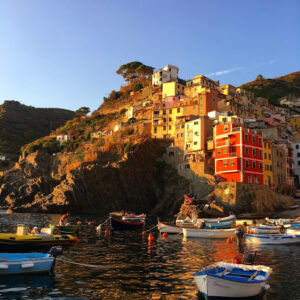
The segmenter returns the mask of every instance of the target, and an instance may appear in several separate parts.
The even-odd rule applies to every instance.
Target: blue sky
[[[124,82],[115,72],[121,64],[136,60],[159,69],[167,64],[178,65],[180,78],[189,79],[198,74],[208,75],[215,80],[220,80],[221,84],[228,83],[238,85],[252,80],[260,73],[269,78],[300,70],[300,0],[256,0],[248,1],[212,0],[208,1],[196,0],[56,0],[0,0],[0,103],[8,99],[13,99],[25,104],[40,107],[59,107],[75,110],[82,106],[88,106],[93,110],[99,107],[103,97],[108,95],[112,89],[118,90]]]

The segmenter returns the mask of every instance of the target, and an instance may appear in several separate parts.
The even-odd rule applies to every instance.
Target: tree
[[[90,112],[90,108],[88,107],[80,107],[79,109],[75,111],[76,114],[81,117],[81,116],[85,116],[86,115]]]
[[[256,78],[256,80],[260,81],[264,79],[264,78],[260,73]]]
[[[143,79],[148,77],[153,74],[153,72],[154,68],[143,64],[143,63],[136,61],[134,61],[120,66],[116,73],[122,76],[126,82],[132,82],[139,78]]]

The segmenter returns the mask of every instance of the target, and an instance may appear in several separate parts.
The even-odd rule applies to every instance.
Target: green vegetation
[[[290,74],[272,79],[264,78],[260,73],[255,80],[241,85],[241,88],[245,89],[251,92],[253,92],[256,97],[261,97],[269,99],[271,104],[275,105],[279,105],[278,99],[285,96],[292,95],[299,97],[300,95],[300,71],[298,72],[290,73]]]
[[[16,101],[5,101],[0,107],[0,152],[15,160],[17,159],[20,153],[21,146],[22,146],[43,136],[48,135],[51,131],[56,129],[67,121],[75,117],[75,113],[68,110],[52,108],[35,108],[31,106],[22,105],[22,104]]]
[[[137,79],[143,79],[151,76],[153,73],[154,68],[143,64],[143,63],[136,61],[132,62],[130,62],[126,64],[120,66],[116,73],[122,76],[126,82],[133,82]]]
[[[80,107],[79,109],[75,111],[76,115],[81,116],[79,117],[84,116],[85,116],[90,112],[90,108],[88,107]]]

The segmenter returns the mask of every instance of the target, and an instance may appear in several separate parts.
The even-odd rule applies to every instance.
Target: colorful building
[[[162,88],[162,98],[165,99],[166,97],[184,95],[185,89],[185,82],[181,80],[178,82],[174,81],[163,83]]]
[[[178,72],[179,68],[175,66],[170,65],[166,65],[166,66],[161,69],[160,69],[153,73],[152,78],[152,85],[161,85],[166,82],[171,81],[178,81]]]
[[[272,151],[273,163],[273,176],[274,188],[278,188],[281,184],[286,183],[286,160],[285,151],[281,144],[273,143]]]
[[[264,184],[267,186],[272,187],[274,186],[273,171],[273,156],[272,152],[273,145],[272,140],[264,139],[264,180]]]
[[[300,128],[300,115],[293,115],[295,116],[291,116],[289,119],[290,125],[293,129],[297,129]]]
[[[214,127],[214,139],[215,149],[214,153],[215,161],[215,174],[227,181],[251,183],[264,184],[263,161],[263,139],[261,134],[256,134],[252,132],[243,125],[238,117],[235,122],[227,123],[220,123]]]

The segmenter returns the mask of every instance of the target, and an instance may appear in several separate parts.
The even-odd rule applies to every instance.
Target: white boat
[[[187,228],[183,228],[183,233],[184,237],[195,237],[199,238],[216,239],[225,239],[235,234],[236,230],[235,228],[225,229],[209,229]]]
[[[174,226],[163,223],[162,222],[158,220],[158,229],[161,233],[178,234],[182,234],[182,231],[183,227],[179,227],[174,225]]]
[[[291,226],[289,225],[284,225],[284,227],[283,227],[279,225],[271,225],[259,224],[261,225],[253,226],[248,226],[248,232],[252,232],[254,234],[281,234],[285,233],[285,230]]]
[[[193,274],[195,280],[200,293],[205,295],[206,299],[211,299],[215,297],[221,297],[221,299],[232,298],[240,298],[253,297],[261,294],[265,290],[269,288],[267,282],[272,272],[271,268],[265,266],[255,265],[233,264],[231,263],[219,262],[205,268],[199,272]]]
[[[265,235],[267,234],[262,235],[254,234],[247,234],[245,235],[245,239],[247,243],[260,244],[272,244],[276,245],[281,244],[289,244],[300,243],[300,232],[294,231],[290,231],[284,234]]]

